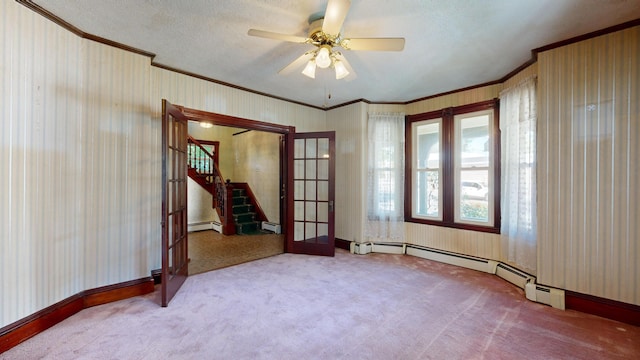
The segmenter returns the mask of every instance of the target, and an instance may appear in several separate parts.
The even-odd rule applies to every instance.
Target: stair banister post
[[[225,217],[224,215],[223,233],[226,235],[232,235],[236,233],[235,224],[233,218],[233,185],[231,185],[230,179],[227,179],[225,187],[224,208]]]

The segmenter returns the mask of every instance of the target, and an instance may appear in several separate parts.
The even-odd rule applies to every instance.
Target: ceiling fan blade
[[[282,75],[286,75],[289,74],[303,66],[303,64],[307,63],[314,55],[314,51],[308,51],[299,57],[279,71],[278,74]]]
[[[335,54],[336,59],[341,61],[345,66],[349,73],[344,79],[348,82],[353,80],[357,78],[357,75],[347,60],[341,53],[337,52]]]
[[[405,38],[352,38],[350,39],[344,39],[340,42],[340,46],[348,50],[384,51],[400,51],[404,50]]]
[[[248,35],[253,36],[265,38],[285,41],[297,43],[306,43],[308,38],[292,35],[283,34],[261,30],[253,29],[248,30]]]
[[[337,37],[339,34],[348,11],[350,7],[350,0],[329,0],[327,6],[324,17],[322,31],[326,34],[335,37]]]

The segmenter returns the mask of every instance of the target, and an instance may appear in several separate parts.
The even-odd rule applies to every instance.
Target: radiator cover
[[[272,223],[273,222],[262,221],[261,226],[262,229],[265,230],[273,232],[277,234],[280,234],[281,232],[281,228],[280,224]]]

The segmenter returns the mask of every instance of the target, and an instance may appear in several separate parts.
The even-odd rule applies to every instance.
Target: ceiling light
[[[316,62],[314,59],[311,59],[307,64],[302,73],[303,74],[311,78],[315,78]]]
[[[323,45],[318,51],[318,52],[315,58],[316,63],[318,67],[322,68],[326,68],[330,66],[331,64],[330,51],[330,47],[326,45]]]
[[[209,128],[213,127],[213,124],[209,122],[200,122],[200,126],[203,128]]]
[[[349,75],[349,71],[346,68],[343,62],[339,60],[334,60],[334,64],[336,79],[341,79]]]

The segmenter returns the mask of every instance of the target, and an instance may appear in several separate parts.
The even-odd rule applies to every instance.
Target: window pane
[[[440,181],[440,168],[441,164],[440,155],[441,119],[436,119],[418,122],[414,124],[413,131],[414,144],[413,151],[414,161],[416,168],[414,175],[412,187],[413,191],[413,216],[440,219],[442,218],[441,190]]]
[[[294,142],[294,158],[304,158],[305,152],[305,139],[295,139]]]
[[[492,225],[493,221],[492,210],[492,192],[491,188],[492,182],[488,181],[492,166],[490,159],[492,139],[490,135],[492,111],[481,111],[476,113],[463,114],[455,116],[456,147],[455,152],[455,165],[456,169],[455,178],[455,222],[477,223],[481,225]]]
[[[307,160],[305,161],[306,167],[305,175],[306,179],[316,179],[316,160]]]
[[[328,181],[319,181],[315,184],[317,184],[317,188],[318,200],[324,201],[328,201],[329,199]]]
[[[313,240],[313,242],[317,242],[316,225],[315,223],[305,223],[305,239],[306,241]]]
[[[304,235],[305,223],[303,222],[295,222],[294,225],[294,241],[300,241],[304,240]]]
[[[304,197],[305,186],[305,182],[303,181],[295,181],[294,184],[294,200],[304,200],[305,196]]]
[[[305,205],[306,208],[305,213],[305,220],[308,221],[316,221],[316,202],[306,202]]]
[[[486,223],[489,222],[489,201],[490,194],[488,186],[488,170],[482,170],[478,171],[461,171],[461,177],[459,192],[459,206],[460,204],[459,216],[460,220]]]
[[[417,173],[415,187],[414,185],[415,193],[414,197],[415,205],[415,215],[429,217],[440,218],[440,196],[439,175],[439,171],[421,171]]]
[[[306,181],[305,184],[306,184],[305,189],[305,200],[316,200],[316,182],[314,181]]]
[[[304,179],[304,174],[305,160],[294,160],[294,178],[297,179]]]
[[[326,244],[328,243],[328,225],[326,224],[317,224],[317,235],[318,239],[317,239],[319,243]]]
[[[317,163],[317,168],[318,166],[317,173],[317,178],[322,180],[326,180],[329,179],[329,160],[318,160]]]
[[[303,201],[295,201],[294,204],[294,220],[303,221],[305,217],[305,210],[304,205],[305,207],[305,202]]]
[[[321,158],[329,158],[329,139],[327,138],[321,138],[319,139],[318,140],[318,157]]]
[[[461,168],[480,167],[489,167],[489,115],[485,115],[463,118],[460,119],[460,129],[461,133],[460,140]]]
[[[423,169],[428,168],[432,169],[440,167],[439,151],[440,146],[439,142],[440,138],[440,124],[438,120],[437,122],[423,124],[416,126],[417,148],[416,158],[417,164],[417,169]]]
[[[329,207],[327,202],[318,202],[317,205],[317,221],[320,222],[328,222]]]
[[[317,147],[316,143],[317,143],[316,139],[307,139],[306,142],[306,152],[305,154],[307,158],[313,158],[317,157]]]

